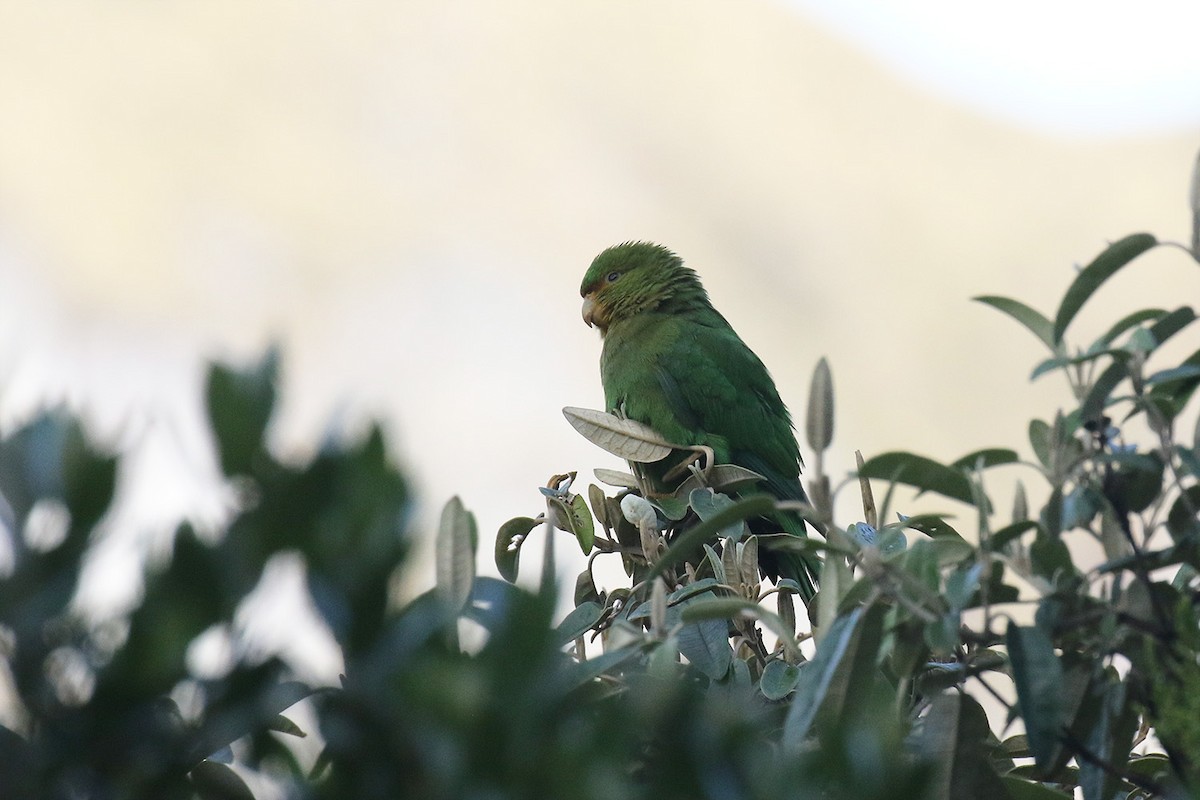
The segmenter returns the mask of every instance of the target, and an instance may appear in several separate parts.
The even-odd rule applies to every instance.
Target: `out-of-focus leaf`
[[[681,446],[672,445],[651,428],[634,420],[620,418],[602,411],[573,407],[565,407],[562,412],[570,424],[582,435],[594,444],[611,453],[628,461],[647,463],[659,461]]]
[[[949,466],[954,469],[963,469],[973,471],[979,468],[989,468],[995,466],[1014,463],[1018,462],[1019,458],[1015,450],[1004,448],[986,448],[963,455]]]
[[[815,451],[824,451],[829,447],[832,441],[834,429],[834,404],[832,378],[827,360],[823,356],[818,362],[812,377],[806,419],[806,436],[809,446]]]
[[[759,682],[760,692],[769,700],[780,700],[787,696],[797,685],[800,675],[800,667],[781,660],[773,660],[766,665]]]
[[[192,784],[200,800],[255,800],[254,796],[243,780],[229,767],[214,761],[205,760],[192,769],[189,775]]]
[[[964,694],[950,692],[937,695],[922,721],[917,743],[920,753],[935,765],[935,779],[926,797],[930,800],[1010,800],[1004,784],[990,763],[984,744],[988,739],[990,731],[985,713],[975,700]]]
[[[848,614],[837,618],[829,627],[813,658],[802,667],[794,696],[785,721],[782,742],[785,747],[794,751],[798,749],[807,737],[820,707],[825,700],[830,683],[841,666],[865,614],[864,609],[858,608]]]
[[[1019,301],[1005,297],[997,296],[976,296],[974,300],[990,306],[1013,318],[1031,332],[1051,350],[1055,349],[1054,325],[1044,315]]]
[[[1039,524],[1032,520],[1015,522],[993,533],[988,541],[993,551],[1002,551],[1004,547],[1030,530],[1038,528]]]
[[[1030,547],[1031,566],[1034,572],[1050,581],[1054,581],[1057,576],[1067,576],[1074,575],[1076,571],[1069,550],[1064,542],[1059,538],[1048,536],[1038,536]]]
[[[1166,309],[1142,309],[1128,315],[1117,322],[1103,335],[1097,341],[1090,349],[1096,351],[1104,349],[1114,341],[1119,336],[1126,331],[1145,322],[1155,322],[1167,314]]]
[[[465,509],[460,498],[454,496],[443,507],[436,544],[437,591],[444,603],[454,613],[461,611],[470,595],[475,576],[475,552],[477,545],[477,531],[474,515]]]
[[[1036,456],[1043,466],[1050,467],[1053,449],[1053,428],[1043,420],[1035,419],[1029,423],[1029,440]]]
[[[1111,682],[1105,688],[1099,700],[1099,717],[1087,733],[1084,740],[1088,750],[1112,769],[1120,771],[1129,757],[1133,738],[1138,722],[1137,711],[1128,700],[1126,683]],[[1085,800],[1105,800],[1114,796],[1121,786],[1121,782],[1103,767],[1088,760],[1080,759],[1079,783]]]
[[[510,582],[515,582],[518,576],[520,549],[528,534],[539,524],[536,519],[528,517],[516,517],[503,524],[498,531],[494,547],[494,557],[497,568],[503,578]]]
[[[275,405],[279,358],[278,351],[272,348],[265,355],[259,364],[244,370],[237,370],[221,364],[213,364],[208,371],[206,390],[206,402],[209,419],[215,437],[222,470],[226,475],[243,475],[252,473],[256,455],[264,449],[264,436]]]
[[[1191,251],[1194,259],[1200,262],[1200,154],[1198,156],[1192,173],[1189,196],[1189,205],[1193,217],[1192,228]]]
[[[685,608],[683,614],[685,625],[678,633],[679,650],[681,654],[702,673],[712,680],[718,680],[728,673],[732,658],[726,618],[702,618],[695,622],[687,622],[689,610]]]
[[[1119,361],[1113,361],[1096,379],[1080,406],[1081,417],[1085,420],[1095,420],[1099,419],[1108,403],[1109,397],[1119,384],[1127,377],[1128,373],[1126,365]]]
[[[1164,384],[1192,379],[1200,376],[1200,366],[1196,365],[1182,365],[1178,367],[1158,371],[1152,374],[1145,379],[1146,385]]]
[[[1006,635],[1006,639],[1021,715],[1025,722],[1030,749],[1039,768],[1048,769],[1060,742],[1060,733],[1066,721],[1063,717],[1063,700],[1064,692],[1062,667],[1049,636],[1039,627],[1026,627],[1010,622]]]
[[[1012,800],[1071,800],[1072,795],[1058,791],[1040,783],[1016,776],[1006,775],[1001,778],[1004,788],[1008,793],[1008,797]]]
[[[972,505],[974,500],[968,479],[962,472],[926,457],[906,452],[888,452],[871,458],[859,470],[860,477],[891,480],[913,486],[923,491],[931,491]]]
[[[1166,526],[1174,542],[1181,542],[1187,537],[1200,533],[1200,485],[1194,483],[1178,496],[1173,503],[1168,514]]]
[[[304,738],[308,735],[294,721],[279,713],[269,725],[267,729],[299,738]]]
[[[1052,337],[1053,344],[1061,343],[1064,332],[1084,304],[1103,283],[1120,269],[1157,244],[1155,236],[1145,233],[1130,235],[1110,245],[1078,274],[1064,296],[1055,316]]]

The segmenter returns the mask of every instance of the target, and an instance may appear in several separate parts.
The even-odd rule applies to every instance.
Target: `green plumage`
[[[765,491],[778,499],[806,500],[799,478],[802,462],[789,414],[765,366],[712,305],[696,274],[667,248],[643,242],[629,242],[605,250],[594,260],[581,283],[585,321],[600,327],[604,340],[600,366],[607,409],[646,424],[675,444],[712,447],[718,463],[738,464],[766,476]],[[819,562],[791,551],[773,550],[765,539],[762,567],[770,577],[782,576],[798,581],[809,601]],[[751,526],[757,532],[783,531],[802,537],[807,533],[799,516],[783,512],[771,520],[757,520]],[[658,479],[675,460],[667,460],[652,476]]]

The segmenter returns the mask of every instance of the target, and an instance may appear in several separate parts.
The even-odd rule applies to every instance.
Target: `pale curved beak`
[[[583,320],[589,327],[593,327],[595,322],[596,303],[592,294],[588,294],[584,298],[582,306],[582,316]]]

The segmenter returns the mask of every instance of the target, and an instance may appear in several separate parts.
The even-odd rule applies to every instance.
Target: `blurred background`
[[[716,304],[769,366],[796,417],[802,420],[810,372],[821,355],[832,362],[839,416],[829,471],[841,477],[853,466],[853,453],[905,449],[949,460],[981,446],[1021,444],[1030,416],[1048,417],[1068,398],[1053,378],[1027,383],[1042,345],[971,296],[1008,294],[1051,314],[1077,263],[1086,263],[1110,241],[1137,230],[1189,240],[1188,180],[1200,141],[1200,6],[1150,1],[1111,15],[1083,2],[1013,2],[984,9],[932,0],[884,9],[865,0],[715,0],[293,3],[7,0],[0,8],[0,424],[7,428],[39,406],[63,402],[84,411],[104,440],[132,451],[124,503],[89,574],[95,603],[118,605],[137,591],[131,567],[183,515],[217,521],[223,500],[201,411],[205,361],[217,357],[250,363],[273,341],[284,351],[283,407],[273,434],[281,451],[303,458],[320,439],[382,419],[421,499],[416,525],[430,539],[443,501],[458,493],[478,517],[484,573],[501,522],[542,508],[537,489],[552,473],[621,465],[580,438],[560,416],[563,405],[601,407],[598,335],[580,322],[578,284],[591,258],[606,246],[635,237],[667,243],[700,272]],[[1104,309],[1167,304],[1200,294],[1200,275],[1183,254],[1157,251],[1106,289],[1076,325],[1110,321]],[[278,603],[294,602],[299,583],[281,566]],[[413,591],[433,583],[417,571]]]

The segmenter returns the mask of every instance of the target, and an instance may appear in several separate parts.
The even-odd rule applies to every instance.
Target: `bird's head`
[[[603,335],[612,324],[648,311],[658,310],[665,304],[675,301],[701,302],[707,305],[708,299],[695,272],[685,266],[680,258],[668,248],[648,242],[627,242],[606,249],[594,259],[583,279],[580,292],[584,299],[582,311],[584,321],[589,325],[598,327]]]

